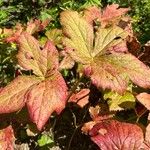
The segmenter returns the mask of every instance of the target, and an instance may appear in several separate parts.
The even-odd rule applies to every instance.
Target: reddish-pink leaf
[[[105,27],[107,24],[115,22],[117,19],[121,19],[119,18],[130,10],[127,8],[117,8],[120,6],[117,4],[111,4],[113,5],[108,5],[102,13],[101,20],[102,27],[103,25]]]
[[[37,20],[32,20],[27,23],[26,33],[27,32],[30,34],[34,34],[32,33],[38,32],[44,30],[49,23],[50,20],[48,19],[43,21]]]
[[[42,51],[41,50],[41,55],[39,59],[39,67],[43,74],[43,75],[47,77],[48,76],[52,75],[54,71],[55,72],[58,68],[59,64],[58,52],[56,48],[52,42],[51,41],[47,41]]]
[[[20,110],[25,104],[26,101],[25,96],[26,93],[29,88],[35,84],[40,82],[40,80],[34,76],[19,76],[4,88],[1,90],[0,95],[0,113],[8,113]]]
[[[90,132],[91,139],[98,145],[101,150],[116,150],[114,149],[123,150],[140,150],[142,144],[144,140],[142,129],[138,126],[134,124],[120,122],[113,120],[106,120],[108,121],[103,121],[95,125]]]
[[[144,105],[149,111],[150,109],[150,94],[145,93],[141,93],[136,96],[136,97],[140,103]]]
[[[8,126],[7,128],[0,130],[0,149],[3,150],[14,150],[14,141],[15,139],[13,130],[11,126]]]
[[[90,90],[88,89],[82,89],[82,90],[75,94],[72,94],[72,95],[69,100],[69,102],[73,102],[78,104],[80,107],[84,107],[89,101],[88,102],[89,96],[89,94]]]
[[[150,125],[149,123],[147,127],[146,127],[145,140],[143,144],[144,145],[142,145],[144,150],[150,150]]]
[[[88,23],[89,22],[91,24],[93,24],[93,20],[94,22],[97,18],[100,22],[101,14],[101,10],[98,8],[94,6],[92,7],[87,8],[84,12],[84,16]]]
[[[67,87],[65,82],[63,78],[59,72],[56,72],[54,75],[48,78],[42,82],[36,85],[35,85],[28,91],[27,96],[27,108],[28,106],[30,116],[33,122],[36,123],[37,126],[40,131],[44,125],[47,121],[51,114],[55,111],[59,114],[64,108],[65,106],[67,95]]]
[[[140,86],[145,88],[149,88],[150,86],[150,69],[137,59],[137,58],[130,54],[117,53],[113,53],[102,57],[98,57],[97,62],[95,61],[96,62],[90,65],[92,66],[85,67],[85,72],[87,76],[90,76],[93,83],[94,84],[98,87],[102,87],[104,89],[111,89],[120,93],[123,93],[127,87],[128,81],[128,79],[130,79],[136,84]]]

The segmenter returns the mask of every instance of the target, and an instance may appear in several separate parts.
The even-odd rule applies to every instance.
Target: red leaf
[[[108,120],[110,121],[105,121],[98,123],[94,126],[90,132],[91,139],[98,145],[101,150],[116,150],[114,149],[123,150],[140,150],[142,144],[144,140],[143,135],[142,129],[138,126],[134,124],[120,122],[113,120]]]
[[[69,100],[69,102],[73,102],[78,104],[80,107],[84,107],[89,101],[88,102],[89,96],[89,94],[90,90],[88,89],[82,89],[82,90],[75,94],[72,94],[72,95]]]
[[[67,95],[67,87],[65,82],[63,78],[59,72],[56,72],[54,75],[48,78],[42,82],[34,86],[28,91],[27,96],[27,106],[29,110],[30,117],[34,123],[36,123],[37,126],[40,131],[44,125],[47,121],[51,114],[55,111],[59,114],[64,108],[65,106]]]
[[[14,134],[13,130],[11,126],[8,126],[7,128],[0,130],[0,149],[3,150],[14,150],[14,141],[15,137],[14,139]]]

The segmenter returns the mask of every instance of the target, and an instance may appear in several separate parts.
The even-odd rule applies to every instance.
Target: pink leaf
[[[8,113],[20,110],[25,104],[26,100],[25,99],[25,95],[29,88],[35,84],[40,82],[40,80],[34,76],[18,76],[18,77],[5,87],[1,90],[0,95],[0,113]]]
[[[72,94],[72,95],[69,100],[69,102],[73,102],[78,104],[80,107],[84,107],[89,101],[88,102],[89,96],[89,94],[90,90],[88,89],[82,89],[82,90],[75,94]]]
[[[99,21],[101,17],[101,13],[100,9],[94,6],[92,7],[87,8],[84,12],[84,16],[88,23],[89,22],[91,24],[93,24],[93,20],[94,22],[97,18]]]
[[[102,14],[101,19],[102,26],[106,26],[107,24],[111,22],[115,22],[116,20],[117,19],[121,17],[123,15],[129,11],[129,9],[127,8],[117,8],[120,6],[117,4],[111,4],[113,5],[108,5],[105,9]]]
[[[65,82],[63,78],[59,72],[56,72],[54,75],[48,78],[42,82],[34,86],[28,91],[27,96],[27,106],[29,111],[30,117],[34,123],[36,123],[37,126],[39,130],[41,130],[43,126],[44,126],[51,114],[55,111],[59,114],[64,108],[65,106],[67,95],[67,87]]]
[[[11,126],[8,126],[7,128],[0,130],[0,149],[3,150],[14,150],[14,143],[15,137],[14,139],[14,134],[13,130]]]
[[[144,140],[143,135],[142,129],[138,126],[134,124],[120,122],[113,120],[108,120],[110,121],[105,121],[98,123],[94,126],[90,132],[91,139],[98,145],[101,150],[116,150],[114,149],[123,150],[132,150],[137,149],[135,150],[140,150],[142,144]]]
[[[150,94],[145,93],[141,93],[136,96],[136,97],[140,103],[144,105],[149,111],[150,109]]]

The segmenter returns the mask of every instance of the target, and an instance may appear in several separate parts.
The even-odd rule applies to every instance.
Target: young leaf
[[[0,95],[0,113],[8,113],[20,110],[25,104],[26,100],[25,97],[26,93],[29,89],[30,88],[35,84],[40,82],[41,80],[37,78],[34,76],[19,76],[4,88],[1,90]]]
[[[134,124],[120,122],[113,120],[106,120],[108,121],[103,121],[99,123],[96,124],[89,133],[93,142],[94,142],[98,145],[101,150],[112,150],[116,149],[123,150],[140,150],[141,148],[141,146],[144,140],[142,129],[138,126]]]
[[[46,79],[40,83],[36,85],[33,86],[27,93],[27,106],[29,110],[30,117],[34,123],[36,123],[39,130],[41,130],[44,125],[47,121],[50,115],[55,111],[59,114],[63,109],[64,109],[67,97],[67,87],[63,78],[59,72],[56,72],[54,75]]]
[[[104,99],[108,100],[109,110],[112,111],[116,111],[121,110],[134,108],[135,104],[135,99],[132,93],[128,92],[126,92],[122,95],[117,94],[119,93],[113,92],[109,91],[111,92],[106,92],[104,95]]]
[[[0,130],[0,149],[3,150],[14,150],[14,141],[15,139],[13,130],[11,126],[8,126],[7,128]]]

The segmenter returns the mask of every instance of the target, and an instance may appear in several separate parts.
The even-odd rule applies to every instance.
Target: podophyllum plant
[[[141,127],[135,124],[117,121],[116,112],[128,109],[132,109],[136,110],[136,105],[135,97],[150,110],[149,95],[145,93],[138,95],[134,89],[135,87],[150,88],[150,69],[133,55],[128,51],[127,43],[131,43],[134,38],[129,17],[125,16],[125,13],[130,9],[124,8],[118,8],[118,4],[113,4],[102,10],[96,7],[91,7],[79,12],[68,10],[63,11],[60,15],[60,22],[62,26],[62,29],[55,29],[45,32],[48,40],[40,42],[38,38],[37,33],[46,27],[47,22],[45,23],[38,21],[28,23],[27,27],[20,26],[16,31],[12,31],[10,35],[6,40],[8,42],[16,42],[19,50],[17,55],[18,63],[22,70],[30,70],[33,72],[29,75],[20,75],[5,87],[1,89],[0,96],[0,113],[9,113],[21,110],[26,104],[32,122],[36,124],[38,130],[42,130],[44,126],[53,112],[60,114],[67,104],[69,102],[76,102],[80,107],[84,107],[88,102],[90,91],[90,89],[80,87],[80,91],[76,94],[76,89],[82,78],[86,77],[91,80],[91,84],[98,88],[103,95],[98,103],[96,107],[90,107],[89,112],[93,121],[86,123],[82,126],[82,131],[90,136],[92,141],[93,141],[103,150],[112,150],[116,149],[125,150],[146,150],[150,149],[149,133],[150,135],[149,124],[146,129],[146,132],[142,131]],[[62,71],[71,69],[76,64],[79,77],[79,81],[71,89],[67,87],[69,82],[66,83],[61,73]],[[13,132],[11,126],[10,126],[2,130],[0,135],[2,140],[1,149],[13,149]],[[104,109],[102,103],[101,104],[102,99],[107,102],[109,109]],[[142,112],[136,111],[139,118],[142,116]],[[133,53],[133,48],[129,50]]]

